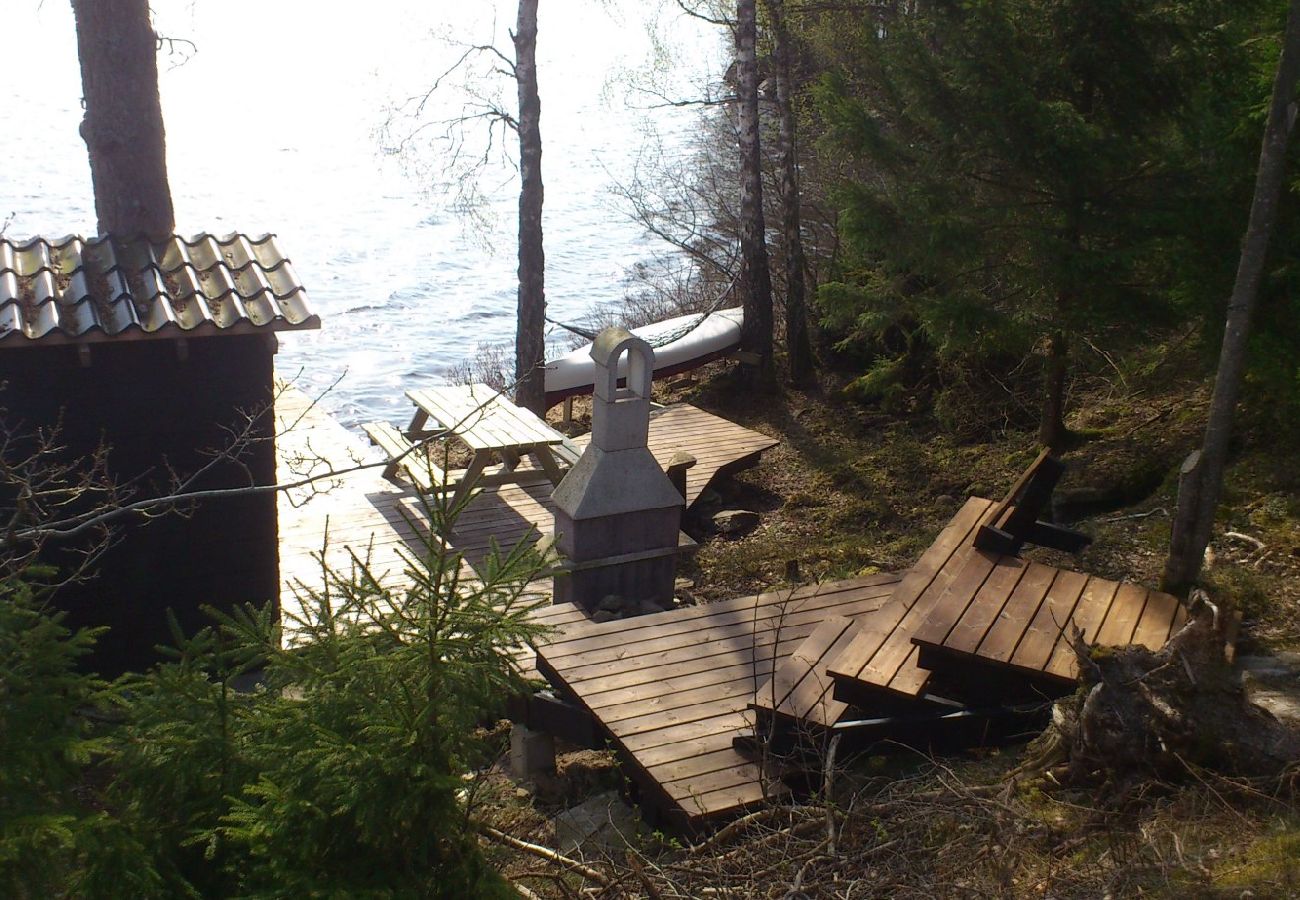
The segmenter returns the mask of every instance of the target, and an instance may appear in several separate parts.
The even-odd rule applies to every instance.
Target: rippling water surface
[[[320,390],[343,377],[322,403],[346,422],[406,416],[403,387],[435,379],[482,344],[514,340],[516,176],[510,165],[495,157],[477,182],[488,197],[480,208],[488,225],[470,229],[442,194],[430,190],[447,152],[428,140],[441,129],[429,128],[405,156],[385,152],[380,130],[394,104],[421,92],[462,53],[459,43],[494,43],[508,51],[514,6],[504,1],[497,16],[490,0],[374,0],[348,5],[283,0],[155,0],[159,32],[182,41],[160,56],[160,81],[167,134],[169,174],[180,232],[276,232],[324,322],[320,332],[283,335],[277,366],[309,390]],[[628,269],[663,249],[622,212],[611,192],[612,183],[630,176],[643,145],[647,116],[670,148],[684,148],[693,114],[679,110],[646,111],[627,104],[618,71],[643,66],[650,53],[651,1],[546,0],[541,4],[538,49],[543,134],[548,308],[554,318],[577,318],[595,304],[622,297]],[[7,137],[0,177],[0,220],[8,218],[7,236],[94,234],[95,216],[85,147],[79,137],[80,82],[70,4],[56,0],[4,0],[9,86],[0,115]],[[715,62],[717,37],[696,23],[666,15],[658,25],[678,53],[682,78]],[[454,78],[426,107],[425,122],[456,116],[467,98]],[[514,82],[500,80],[477,89],[514,107]]]

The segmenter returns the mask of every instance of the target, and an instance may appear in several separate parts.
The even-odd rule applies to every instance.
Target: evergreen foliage
[[[85,782],[95,774],[93,763],[111,747],[111,738],[95,720],[121,702],[117,687],[79,669],[79,662],[90,652],[103,629],[70,629],[63,624],[64,614],[50,608],[42,590],[29,584],[51,574],[35,568],[0,576],[0,895],[17,898],[111,895],[100,890],[105,883],[90,876],[84,862],[91,857],[102,859],[101,874],[125,894],[147,893],[157,886],[149,870],[132,865],[140,856],[132,839],[114,818],[96,806]]]
[[[475,839],[473,771],[490,763],[497,749],[479,728],[522,683],[510,649],[537,635],[526,586],[541,569],[538,555],[524,546],[492,556],[478,580],[462,579],[462,559],[430,533],[421,552],[405,554],[406,572],[397,587],[359,556],[345,572],[322,565],[323,587],[305,592],[303,614],[286,613],[287,643],[273,611],[245,607],[229,614],[210,611],[214,624],[189,637],[177,633],[170,659],[149,672],[110,686],[76,668],[100,634],[91,630],[71,633],[18,582],[5,582],[0,613],[0,889],[6,896],[265,897],[472,897],[515,896],[484,858]],[[115,701],[123,707],[112,727],[94,728],[86,711]],[[429,506],[430,521],[454,519],[454,511]]]
[[[947,364],[1000,356],[1017,361],[1036,350],[1045,382],[1041,435],[1047,444],[1062,440],[1066,355],[1079,338],[1136,334],[1176,319],[1156,250],[1168,248],[1205,184],[1195,177],[1205,147],[1192,144],[1195,114],[1225,101],[1211,94],[1223,85],[1206,71],[1239,71],[1235,29],[1226,24],[1244,7],[1216,2],[1150,3],[1137,0],[1100,4],[1086,0],[967,0],[924,4],[886,19],[861,20],[850,33],[837,18],[833,43],[822,45],[832,64],[816,90],[827,146],[850,158],[855,176],[842,186],[840,232],[844,245],[841,279],[824,287],[819,296],[831,324],[853,339],[877,341],[892,330],[919,331],[925,340],[906,340],[909,351],[932,351]]]

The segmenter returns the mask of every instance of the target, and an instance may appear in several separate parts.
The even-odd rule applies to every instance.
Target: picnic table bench
[[[516,406],[503,395],[486,384],[433,386],[405,392],[416,408],[410,423],[402,433],[387,423],[372,423],[363,429],[393,460],[384,474],[391,479],[400,468],[424,492],[452,489],[451,506],[456,507],[475,484],[486,486],[522,482],[542,475],[556,485],[582,452],[569,439],[528,410]],[[415,449],[417,441],[444,435],[457,439],[472,452],[471,460],[464,472],[446,473]],[[538,468],[520,469],[522,458],[531,456]]]

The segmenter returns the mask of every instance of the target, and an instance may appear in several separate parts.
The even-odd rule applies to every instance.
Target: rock
[[[592,623],[604,623],[622,618],[617,613],[607,610],[598,610],[592,614],[591,619]]]
[[[547,732],[531,729],[517,723],[512,726],[510,734],[510,764],[512,773],[516,779],[531,779],[541,775],[554,773],[556,766],[555,741],[553,736]]]
[[[621,800],[616,790],[595,795],[584,802],[557,815],[553,821],[556,838],[556,848],[560,853],[571,855],[580,848],[588,851],[622,849],[626,848],[628,839],[638,831],[639,819],[635,811]]]
[[[693,508],[700,509],[719,508],[722,504],[722,497],[717,491],[711,488],[706,488],[698,497]]]
[[[649,599],[643,599],[638,605],[637,614],[643,615],[663,612],[664,608],[656,601]]]
[[[622,596],[615,594],[608,594],[603,597],[596,606],[597,610],[619,613],[623,611],[627,605],[626,601]]]
[[[721,533],[733,536],[737,536],[749,533],[758,526],[760,518],[758,513],[747,510],[724,510],[712,515],[712,524]]]
[[[1294,726],[1300,725],[1300,692],[1294,690],[1290,691],[1262,689],[1254,689],[1250,691],[1250,701],[1272,714],[1276,719]]]

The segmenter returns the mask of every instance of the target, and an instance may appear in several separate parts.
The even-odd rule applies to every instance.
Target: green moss
[[[1241,611],[1244,617],[1253,619],[1266,615],[1273,604],[1267,580],[1251,569],[1235,565],[1217,567],[1205,580],[1205,586],[1212,599],[1220,604]]]
[[[1228,863],[1215,873],[1215,882],[1218,886],[1249,888],[1265,892],[1265,896],[1292,895],[1300,886],[1300,825],[1289,823],[1280,830],[1258,839],[1247,848],[1244,855],[1236,865]]]

